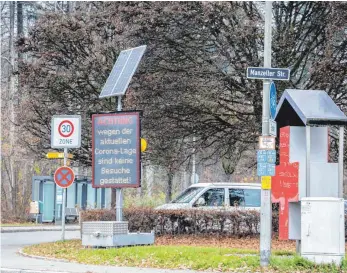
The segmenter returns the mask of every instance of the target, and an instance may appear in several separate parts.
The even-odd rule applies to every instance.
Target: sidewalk
[[[3,233],[22,232],[28,232],[47,231],[59,231],[61,230],[61,226],[59,225],[53,225],[47,226],[41,225],[43,226],[19,226],[5,227],[1,227],[0,232]],[[68,231],[76,231],[80,230],[80,226],[78,225],[65,225],[65,230]]]

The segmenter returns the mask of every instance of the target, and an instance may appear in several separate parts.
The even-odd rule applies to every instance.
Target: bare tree
[[[35,3],[18,1],[17,2],[9,1],[5,2],[1,2],[1,88],[1,122],[2,126],[1,137],[2,146],[1,157],[1,181],[2,201],[1,205],[2,217],[24,217],[26,213],[30,200],[31,192],[31,176],[35,174],[34,167],[37,163],[39,170],[43,164],[38,161],[39,157],[28,154],[27,146],[23,144],[22,139],[29,141],[33,141],[32,136],[28,135],[23,129],[22,123],[23,117],[29,114],[28,108],[24,106],[27,104],[27,95],[24,88],[19,81],[18,75],[21,73],[22,64],[25,57],[19,50],[18,46],[24,39],[25,34],[32,21]]]
[[[260,81],[246,79],[246,66],[262,66],[263,38],[263,21],[261,4],[249,2],[91,2],[76,5],[75,12],[67,14],[65,9],[60,5],[56,12],[43,13],[21,47],[31,58],[21,70],[21,80],[27,89],[30,97],[28,104],[30,112],[25,119],[26,128],[38,141],[29,147],[42,154],[49,149],[50,115],[62,113],[80,113],[83,118],[83,145],[79,151],[74,151],[76,157],[82,164],[89,165],[91,161],[91,135],[90,116],[92,112],[114,111],[114,99],[99,100],[98,95],[120,51],[126,48],[147,43],[148,48],[124,100],[125,109],[143,109],[143,135],[151,141],[153,149],[146,158],[172,170],[189,161],[190,151],[196,148],[202,161],[214,159],[223,163],[225,169],[231,176],[250,150],[254,150],[260,130],[262,108],[261,103],[262,89]],[[274,9],[273,65],[291,68],[291,81],[278,83],[280,93],[286,88],[325,89],[344,110],[346,106],[346,43],[342,33],[347,24],[345,16],[341,11],[347,7],[345,2],[275,2]],[[248,157],[248,166],[252,166],[254,158]],[[191,140],[194,135],[197,140],[193,148]]]

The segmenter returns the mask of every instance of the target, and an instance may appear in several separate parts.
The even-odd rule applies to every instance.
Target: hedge
[[[194,209],[188,210],[156,210],[148,208],[128,208],[123,210],[123,216],[129,223],[129,232],[149,232],[154,230],[157,235],[161,235],[192,234],[196,235],[205,234],[218,234],[223,235],[246,236],[259,234],[260,220],[260,214],[256,211],[245,211],[241,210],[231,211],[222,210],[218,211],[206,210],[198,210]],[[99,209],[81,211],[81,222],[88,221],[115,221],[116,217],[115,210]],[[278,217],[276,212],[274,212],[273,219],[273,232],[278,232]]]
[[[209,234],[237,236],[238,237],[253,235],[259,236],[260,218],[259,212],[255,211],[245,211],[241,210],[231,211],[222,210],[218,211],[208,210],[198,210],[194,209],[186,210],[155,210],[151,208],[127,208],[123,210],[124,220],[129,221],[129,232],[149,232],[153,230],[158,235],[174,235],[183,234],[204,235]],[[116,221],[116,214],[114,209],[94,209],[92,210],[86,210],[81,212],[81,223],[85,221]],[[278,210],[274,206],[272,221],[273,234],[278,234]],[[345,237],[347,241],[347,213],[345,216]]]

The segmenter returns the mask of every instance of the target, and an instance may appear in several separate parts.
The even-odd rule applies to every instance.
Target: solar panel
[[[143,55],[146,48],[146,45],[122,51],[121,52],[102,90],[99,96],[101,98],[113,96],[124,95],[126,91],[132,77]]]

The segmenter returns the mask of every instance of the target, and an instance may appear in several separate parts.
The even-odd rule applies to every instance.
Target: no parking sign
[[[79,148],[81,145],[81,117],[78,115],[60,115],[58,116],[53,116],[51,124],[51,148]]]
[[[54,180],[56,184],[62,188],[67,188],[73,184],[75,177],[73,170],[71,168],[64,166],[65,167],[60,167],[55,171],[54,176]]]

